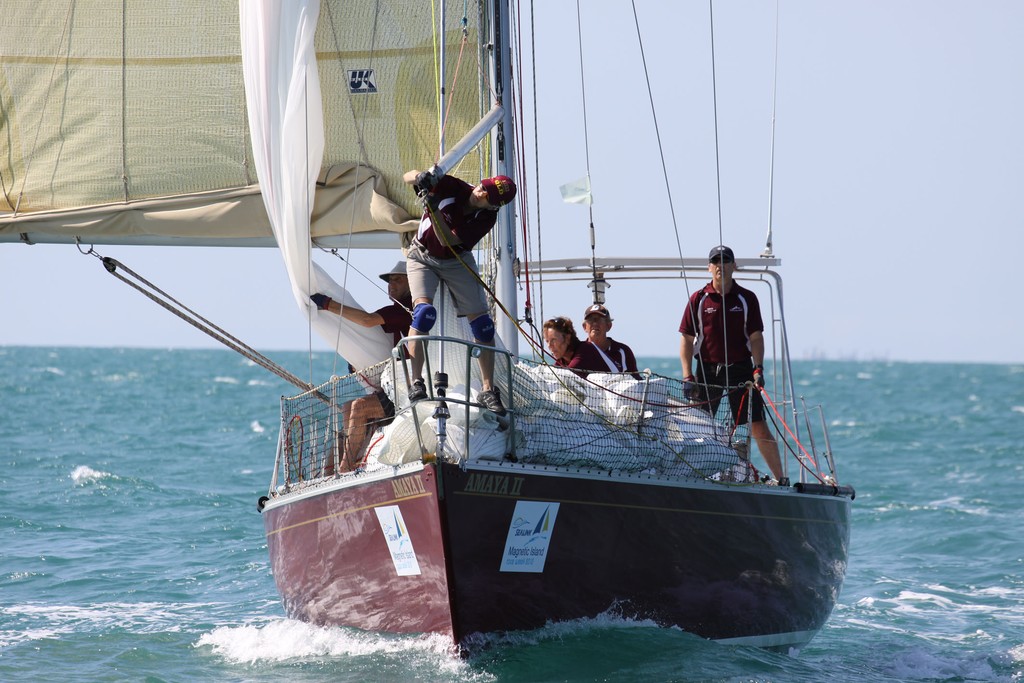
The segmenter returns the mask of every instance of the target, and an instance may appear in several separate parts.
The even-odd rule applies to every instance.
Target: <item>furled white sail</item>
[[[324,134],[320,86],[313,41],[319,10],[319,0],[240,0],[242,59],[254,160],[261,182],[262,195],[274,234],[283,257],[297,304],[310,312],[313,328],[328,342],[336,343],[338,352],[356,367],[366,367],[387,358],[391,345],[390,340],[380,327],[362,327],[325,312],[318,312],[309,299],[311,293],[330,290],[344,300],[343,292],[321,269],[312,269],[310,230],[315,184],[323,158]],[[348,305],[358,305],[348,297]]]

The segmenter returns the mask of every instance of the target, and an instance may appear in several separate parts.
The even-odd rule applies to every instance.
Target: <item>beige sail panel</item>
[[[106,237],[145,235],[177,237],[267,237],[271,232],[258,200],[248,200],[258,181],[251,155],[241,64],[237,0],[185,0],[178,3],[16,0],[5,3],[0,41],[0,241],[23,232]],[[322,87],[326,142],[322,178],[332,177],[330,186],[318,186],[313,218],[314,237],[378,231],[401,232],[413,230],[421,208],[401,176],[408,168],[426,168],[440,156],[435,40],[430,2],[397,9],[388,3],[368,3],[368,7],[341,0],[323,0],[315,39]],[[481,96],[477,16],[470,16],[457,84],[452,85],[462,40],[462,3],[449,3],[446,57],[449,122],[444,133],[449,141],[457,141],[491,103]],[[476,152],[462,163],[468,180],[479,174],[481,158]]]

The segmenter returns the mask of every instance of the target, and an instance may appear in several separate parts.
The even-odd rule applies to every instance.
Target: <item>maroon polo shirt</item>
[[[453,233],[459,238],[460,244],[455,247],[454,252],[469,251],[495,226],[497,211],[488,209],[478,209],[465,212],[473,186],[455,177],[446,175],[441,178],[431,194],[437,203],[437,209]],[[434,231],[429,212],[424,212],[417,234],[417,238],[431,256],[442,259],[454,258],[453,250],[445,245]]]
[[[695,337],[694,356],[706,363],[733,363],[752,360],[749,339],[751,334],[764,329],[757,296],[734,281],[730,290],[723,298],[710,283],[692,295],[684,312],[679,329],[680,333]]]
[[[374,311],[385,320],[380,327],[387,333],[393,334],[393,345],[397,345],[403,336],[407,334],[411,326],[411,315],[409,311],[412,307],[411,295],[405,297],[398,303],[394,303]]]
[[[605,353],[616,368],[614,371],[610,368],[595,345],[588,340],[581,341],[575,350],[573,356],[567,364],[560,359],[555,360],[558,367],[567,367],[585,376],[587,372],[626,372],[637,373],[637,366],[634,354],[628,346],[608,337],[611,349]]]

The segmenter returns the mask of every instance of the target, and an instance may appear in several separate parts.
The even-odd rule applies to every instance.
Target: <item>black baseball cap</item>
[[[710,250],[709,257],[709,262],[714,262],[718,261],[724,263],[731,263],[735,262],[734,254],[732,249],[723,245],[719,245]]]

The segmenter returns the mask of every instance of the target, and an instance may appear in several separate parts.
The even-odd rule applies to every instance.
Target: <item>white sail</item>
[[[351,363],[359,367],[369,366],[388,357],[391,341],[379,326],[367,328],[349,323],[333,315],[317,312],[310,300],[310,294],[329,290],[350,305],[358,305],[320,269],[312,267],[310,229],[315,183],[323,157],[324,133],[319,77],[313,43],[320,0],[241,0],[239,4],[243,68],[254,160],[261,182],[263,199],[274,235],[285,262],[293,293],[300,308],[309,310],[313,327],[322,338],[336,345],[338,352]]]

